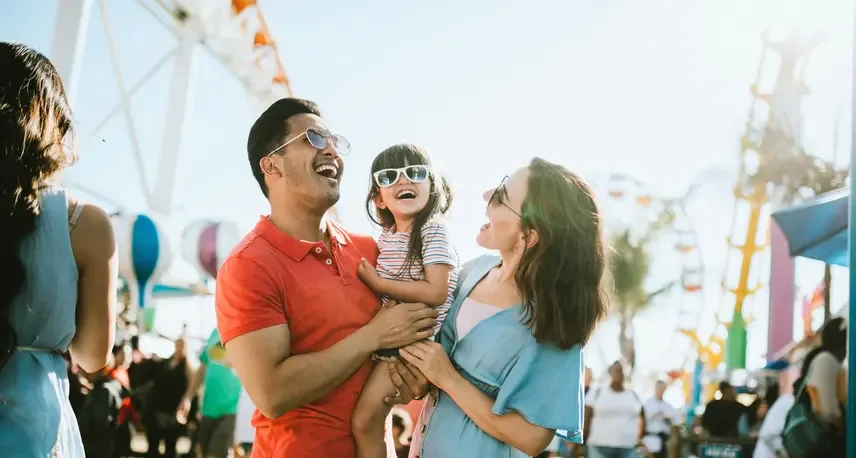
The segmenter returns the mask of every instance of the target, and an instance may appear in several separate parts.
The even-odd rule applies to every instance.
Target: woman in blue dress
[[[607,303],[604,286],[605,254],[599,211],[589,186],[564,167],[536,158],[529,165],[514,172],[495,189],[486,192],[488,224],[483,225],[476,240],[481,247],[500,252],[498,256],[485,255],[470,262],[461,273],[456,298],[443,325],[438,342],[422,341],[400,349],[410,373],[421,374],[434,386],[423,408],[411,447],[411,457],[432,458],[465,457],[513,457],[536,456],[548,446],[555,435],[579,443],[582,436],[584,388],[582,381],[585,366],[581,349],[606,311]],[[400,391],[414,390],[393,373],[393,380]],[[401,361],[391,371],[403,372]]]
[[[114,339],[113,313],[116,299],[117,264],[114,234],[108,217],[100,208],[70,200],[63,190],[51,184],[54,176],[72,162],[73,156],[66,146],[72,135],[71,112],[57,71],[44,55],[22,45],[0,42],[0,211],[0,405],[0,457],[84,457],[76,419],[70,405],[68,370],[62,354],[69,349],[73,359],[84,371],[93,373],[107,365]]]

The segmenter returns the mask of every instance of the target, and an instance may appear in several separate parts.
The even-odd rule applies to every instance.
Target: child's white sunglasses
[[[429,175],[429,168],[424,165],[412,165],[401,168],[391,169],[385,169],[377,171],[373,175],[375,182],[379,187],[389,187],[398,182],[402,174],[412,183],[420,183],[426,181]]]

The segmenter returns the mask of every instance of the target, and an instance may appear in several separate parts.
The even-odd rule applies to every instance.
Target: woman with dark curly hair
[[[476,243],[499,254],[480,256],[463,267],[454,300],[439,334],[439,342],[421,341],[400,349],[401,356],[417,377],[420,371],[436,388],[424,406],[411,447],[411,456],[442,458],[453,456],[528,457],[540,455],[556,435],[574,442],[581,442],[583,418],[584,363],[581,349],[608,308],[604,284],[605,256],[600,214],[591,189],[583,180],[562,166],[536,158],[484,194],[488,223],[481,227]],[[405,388],[392,377],[400,393]]]
[[[114,233],[108,217],[100,208],[72,200],[53,183],[53,178],[73,161],[73,155],[67,145],[73,135],[71,111],[58,72],[48,59],[33,49],[18,44],[0,43],[0,209],[0,394],[0,448],[4,457],[84,456],[77,424],[69,400],[69,380],[63,353],[69,350],[75,363],[88,372],[95,372],[107,365],[114,340],[113,316],[116,298],[117,263]]]

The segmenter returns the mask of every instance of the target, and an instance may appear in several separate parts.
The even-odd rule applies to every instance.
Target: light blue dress
[[[469,263],[461,273],[458,290],[439,335],[439,342],[443,345],[456,369],[467,379],[495,401],[492,412],[499,415],[515,411],[531,423],[550,429],[556,429],[559,437],[579,443],[582,437],[584,389],[581,379],[584,369],[583,353],[578,345],[569,350],[561,350],[550,344],[538,344],[527,327],[522,324],[520,305],[505,309],[483,320],[458,342],[455,323],[460,306],[476,284],[493,268],[499,264],[500,258],[493,256],[482,256]],[[528,455],[497,440],[480,429],[455,403],[448,395],[441,391],[428,397],[416,428],[409,456],[424,458],[478,457],[527,457]]]
[[[22,244],[20,253],[26,269],[26,286],[12,302],[10,322],[18,337],[18,346],[0,374],[0,458],[84,457],[84,453],[76,420],[69,401],[69,384],[66,364],[60,353],[66,351],[75,332],[75,311],[77,302],[78,274],[70,243],[67,198],[63,190],[54,189],[43,192],[41,214],[37,217],[36,229]]]

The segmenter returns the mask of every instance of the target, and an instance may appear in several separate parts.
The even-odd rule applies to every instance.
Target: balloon
[[[240,239],[239,230],[234,223],[225,221],[217,222],[201,220],[190,224],[185,230],[182,237],[182,253],[185,260],[193,266],[203,275],[216,279],[217,272],[227,256]]]
[[[119,273],[127,283],[130,295],[130,308],[138,310],[143,309],[152,304],[152,292],[155,284],[171,263],[171,253],[167,237],[161,226],[151,215],[141,214],[127,214],[119,213],[112,218],[119,252]]]

